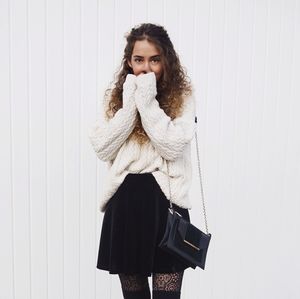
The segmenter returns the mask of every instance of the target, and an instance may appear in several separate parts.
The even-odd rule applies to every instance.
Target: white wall
[[[102,179],[106,171],[104,162],[98,161],[88,141],[87,130],[100,111],[99,100],[117,70],[125,43],[124,34],[136,24],[143,22],[154,22],[165,26],[196,88],[198,117],[198,133],[209,229],[212,235],[205,271],[189,269],[185,272],[182,291],[182,299],[299,299],[300,243],[299,231],[300,219],[299,173],[300,137],[299,131],[300,93],[300,0],[245,1],[227,0],[204,1],[90,0],[41,1],[35,0],[0,0],[0,91],[1,103],[0,128],[1,132],[0,257],[0,299],[71,299],[122,298],[119,279],[95,268],[103,213],[98,212],[98,199],[102,189]],[[199,227],[204,228],[199,191],[199,180],[195,177],[192,190],[193,209],[191,215],[192,222]],[[195,176],[197,175],[195,150],[193,150]]]

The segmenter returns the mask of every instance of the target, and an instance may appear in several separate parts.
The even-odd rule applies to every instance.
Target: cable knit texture
[[[91,144],[98,158],[102,161],[107,162],[108,172],[104,182],[104,186],[99,205],[99,210],[104,213],[106,205],[116,191],[128,173],[140,173],[151,172],[155,178],[166,197],[170,199],[169,185],[168,181],[170,177],[171,193],[171,200],[180,207],[191,209],[192,205],[189,199],[189,192],[192,180],[191,149],[191,141],[195,133],[196,127],[195,118],[196,106],[193,94],[184,100],[183,114],[173,120],[160,108],[157,99],[156,78],[154,72],[137,76],[128,74],[123,85],[123,107],[116,112],[113,118],[106,120],[105,115],[91,126],[88,133]],[[136,141],[126,140],[136,125],[137,111],[139,111],[143,127],[150,139],[150,143],[139,145]],[[166,160],[168,160],[169,168],[169,177],[168,176]],[[106,109],[108,102],[104,102],[104,112]]]

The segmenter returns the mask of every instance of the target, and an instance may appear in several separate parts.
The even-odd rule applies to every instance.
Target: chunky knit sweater
[[[103,213],[106,209],[106,205],[121,184],[128,173],[142,173],[151,172],[168,200],[170,200],[169,183],[170,178],[171,202],[181,207],[191,209],[192,207],[189,197],[189,191],[192,179],[191,150],[191,141],[194,135],[196,128],[195,118],[196,108],[195,100],[193,95],[184,98],[184,105],[182,114],[172,120],[159,105],[157,99],[156,78],[154,72],[137,76],[128,74],[123,85],[123,105],[110,120],[104,115],[102,119],[97,120],[89,129],[88,137],[99,160],[107,162],[108,172],[104,184],[104,189],[101,195],[99,210]],[[128,138],[136,123],[137,111],[139,111],[143,127],[151,142],[141,145]],[[109,101],[103,101],[105,111]],[[169,167],[169,177],[167,167],[167,160]]]

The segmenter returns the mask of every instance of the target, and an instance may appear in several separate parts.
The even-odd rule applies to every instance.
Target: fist
[[[150,72],[146,74],[141,74],[136,77],[136,80],[137,90],[144,93],[145,92],[150,95],[152,96],[156,96],[157,92],[156,81],[156,77],[154,72]]]

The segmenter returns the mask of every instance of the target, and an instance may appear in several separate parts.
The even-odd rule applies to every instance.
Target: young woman
[[[188,194],[191,183],[191,141],[196,130],[195,117],[196,104],[192,92],[192,87],[187,78],[167,32],[162,26],[147,23],[133,28],[128,35],[121,68],[114,88],[106,90],[103,103],[104,109],[103,120],[99,120],[89,129],[89,138],[98,158],[107,162],[108,173],[105,179],[103,193],[99,208],[104,214],[98,255],[97,268],[119,275],[124,298],[150,298],[150,290],[147,278],[152,275],[152,291],[154,299],[165,298],[180,298],[184,270],[189,267],[174,256],[161,249],[158,245],[164,234],[168,212],[170,198],[176,211],[190,222],[189,211],[191,207]]]

